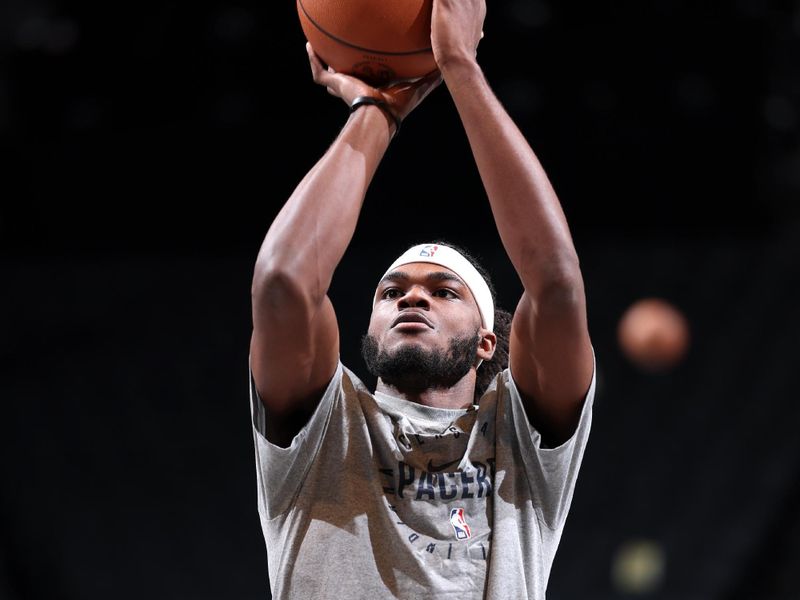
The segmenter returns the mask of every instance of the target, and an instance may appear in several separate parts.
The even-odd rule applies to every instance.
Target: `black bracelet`
[[[393,119],[396,127],[394,135],[396,136],[400,129],[402,120],[398,117],[389,109],[388,105],[384,100],[369,96],[359,96],[354,99],[350,105],[350,112],[353,112],[362,105],[375,105],[379,107]]]

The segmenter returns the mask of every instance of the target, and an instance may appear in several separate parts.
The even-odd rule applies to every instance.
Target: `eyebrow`
[[[461,285],[465,285],[463,281],[457,276],[449,272],[437,271],[426,274],[425,281],[428,282],[435,282],[450,281],[455,282]],[[379,286],[387,282],[409,281],[410,277],[405,271],[392,271],[385,276],[379,283]]]

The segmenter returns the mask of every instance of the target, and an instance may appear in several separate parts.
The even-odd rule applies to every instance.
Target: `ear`
[[[487,362],[492,358],[496,348],[497,340],[495,333],[482,327],[479,329],[478,334],[481,338],[478,345],[477,358]]]

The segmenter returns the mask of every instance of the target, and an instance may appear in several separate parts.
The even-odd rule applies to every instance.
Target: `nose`
[[[419,286],[411,286],[402,297],[398,298],[398,308],[400,309],[414,307],[419,307],[425,309],[429,309],[430,305],[427,293],[424,289]]]

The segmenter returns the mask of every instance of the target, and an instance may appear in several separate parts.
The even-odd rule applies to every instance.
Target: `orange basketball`
[[[431,48],[431,24],[432,0],[393,0],[389,1],[365,0],[297,0],[297,7],[303,31],[318,57],[338,72],[354,75],[375,86],[381,86],[398,79],[421,77],[437,68]]]
[[[688,321],[680,311],[668,302],[657,298],[646,298],[638,301],[631,305],[620,320],[618,328],[618,341],[623,351],[629,359],[643,369],[650,371],[662,371],[672,367],[682,360],[689,346],[689,330]]]

